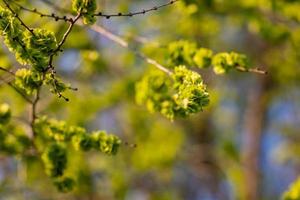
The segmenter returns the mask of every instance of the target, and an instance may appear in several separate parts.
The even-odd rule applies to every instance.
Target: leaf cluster
[[[231,70],[236,69],[237,67],[245,69],[249,69],[249,62],[247,58],[244,54],[240,54],[235,52],[223,52],[214,54],[214,52],[210,49],[202,47],[198,47],[196,43],[183,40],[172,42],[168,45],[167,49],[168,65],[170,67],[181,65],[185,65],[190,67],[203,68],[207,68],[212,67],[216,74],[222,74],[227,73]]]
[[[206,90],[206,86],[205,86],[201,77],[199,74],[188,69],[184,66],[175,67],[174,72],[170,77],[162,72],[157,70],[152,70],[146,73],[142,79],[136,85],[136,100],[138,104],[145,104],[150,112],[159,112],[168,118],[172,120],[176,117],[186,117],[191,114],[199,112],[204,107],[208,105],[209,101],[209,95]]]

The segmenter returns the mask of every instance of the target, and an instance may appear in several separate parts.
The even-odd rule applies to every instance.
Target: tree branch
[[[35,36],[33,29],[29,28],[18,15],[10,6],[6,0],[3,0],[3,1],[6,6],[14,15],[19,21],[23,27],[25,27],[31,34]]]
[[[0,66],[0,70],[4,71],[4,72],[8,73],[13,76],[15,76],[14,72],[11,71],[5,68]]]
[[[7,82],[1,77],[0,76],[0,80],[4,81],[4,82],[17,92],[18,94],[22,96],[24,100],[25,100],[29,103],[30,103],[31,105],[32,101],[29,97],[16,87],[13,83],[9,82]]]
[[[121,12],[113,14],[105,14],[102,12],[95,13],[91,16],[98,17],[103,17],[107,19],[114,17],[132,17],[138,15],[143,15],[150,12],[155,11],[164,7],[170,6],[171,5],[179,1],[180,0],[171,0],[167,3],[161,4],[162,5],[155,6],[151,8],[145,9],[138,11],[126,13],[121,13]],[[41,12],[34,8],[35,9],[30,9],[25,7],[21,5],[16,2],[12,2],[15,4],[21,9],[25,11],[31,12],[37,14],[41,16],[39,17],[47,17],[52,18],[56,21],[62,20],[67,22],[68,21],[71,19],[66,16],[61,17],[53,13],[51,14],[45,14]],[[51,6],[57,10],[61,10],[64,8],[61,8],[51,2],[46,0],[41,0],[45,3]],[[70,11],[66,10],[64,10],[64,12],[68,13],[72,13]],[[85,14],[87,13],[83,13],[81,14]]]
[[[41,16],[39,17],[43,17],[52,18],[56,21],[60,21],[59,20],[67,22],[71,20],[73,19],[71,17],[63,16],[62,17],[55,14],[56,13],[46,14],[39,11],[35,8],[32,9],[28,8],[27,8],[23,6],[17,2],[15,1],[11,1],[22,10],[33,13],[39,15]]]
[[[34,100],[32,101],[31,106],[31,122],[30,122],[32,131],[32,135],[34,138],[36,134],[34,130],[34,125],[37,118],[37,104],[40,98],[40,95],[41,85],[40,88],[37,89],[36,95]]]
[[[138,15],[142,15],[152,11],[155,11],[159,9],[170,5],[180,0],[172,0],[167,3],[147,9],[144,9],[140,11],[125,13],[125,14],[118,12],[120,13],[114,14],[104,14],[101,12],[98,13],[93,15],[94,16],[104,17],[108,19],[112,17],[132,17]]]
[[[264,71],[258,68],[248,68],[250,69],[242,67],[238,66],[237,65],[236,69],[241,72],[249,72],[265,75],[269,73],[266,71]]]
[[[62,51],[61,48],[66,41],[72,30],[76,22],[80,19],[81,15],[81,13],[77,13],[79,14],[73,19],[69,20],[70,24],[67,30],[64,34],[56,49],[54,49],[49,58],[49,62],[48,66],[45,71],[44,73],[45,73],[49,70],[51,70],[51,77],[53,78],[54,82],[54,89],[57,93],[60,99],[62,97],[65,101],[69,101],[69,99],[62,95],[63,94],[56,89],[58,80],[55,77],[56,72],[54,68],[53,63],[54,56],[55,56],[57,52]]]
[[[63,37],[59,43],[56,49],[54,50],[53,51],[50,56],[49,61],[49,65],[47,71],[50,67],[50,69],[53,69],[53,59],[55,55],[58,51],[61,51],[61,48],[65,42],[66,42],[67,38],[71,32],[75,24],[81,16],[80,12],[75,18],[74,20],[72,19],[70,20],[70,24],[67,30],[64,34]]]
[[[107,38],[123,47],[128,49],[134,53],[136,55],[144,60],[148,63],[152,65],[153,65],[160,70],[161,70],[169,75],[170,75],[173,73],[165,67],[160,64],[156,61],[148,57],[142,53],[134,49],[129,47],[129,43],[119,36],[114,34],[111,32],[98,25],[94,25],[90,27],[92,28],[91,29],[96,32]]]

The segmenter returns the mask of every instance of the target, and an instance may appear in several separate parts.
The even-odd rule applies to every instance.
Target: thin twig
[[[94,16],[104,17],[108,19],[112,17],[132,17],[136,15],[142,15],[152,11],[155,11],[159,9],[170,5],[180,0],[172,0],[167,3],[161,5],[155,6],[151,8],[147,9],[144,9],[140,11],[126,13],[122,13],[120,12],[116,14],[105,14],[101,12],[99,12],[95,14],[91,15]],[[85,14],[84,12],[83,14]]]
[[[98,25],[94,25],[90,27],[92,28],[91,29],[107,38],[123,47],[128,49],[134,53],[136,55],[144,60],[148,63],[155,66],[156,67],[169,75],[173,74],[172,73],[172,72],[165,67],[160,64],[156,61],[151,58],[148,57],[142,53],[132,48],[130,48],[128,42],[126,41],[122,38],[109,31]]]
[[[18,94],[22,96],[24,100],[25,100],[29,103],[30,103],[31,105],[32,101],[29,97],[16,87],[13,83],[9,82],[7,82],[1,77],[0,76],[0,80],[4,81],[4,82],[17,92]]]
[[[71,20],[72,19],[71,17],[63,16],[62,17],[55,14],[56,13],[46,14],[39,11],[35,8],[32,9],[28,8],[25,7],[15,1],[11,1],[22,10],[36,14],[40,16],[41,17],[53,18],[56,21],[63,21],[67,22]]]
[[[80,12],[75,18],[74,20],[70,20],[70,24],[67,30],[64,34],[56,49],[54,49],[50,56],[49,61],[49,68],[53,68],[52,63],[53,63],[53,59],[55,55],[58,51],[61,51],[61,48],[66,41],[67,38],[71,32],[75,24],[81,16]]]
[[[65,43],[67,38],[71,32],[75,24],[79,19],[81,17],[81,13],[78,13],[78,14],[74,19],[70,21],[70,25],[64,35],[61,41],[58,45],[57,49],[53,51],[55,52],[54,53],[56,53],[56,52],[62,50],[59,48],[61,48],[64,43]]]
[[[8,73],[13,76],[15,76],[15,73],[12,71],[0,66],[0,70],[4,71],[4,72]]]
[[[1,78],[0,76],[0,85],[1,87],[2,83],[6,84],[13,81],[14,79],[14,77],[10,76],[9,77],[5,76],[7,77],[2,76]]]
[[[62,93],[57,90],[58,81],[55,76],[56,72],[54,68],[53,63],[54,56],[55,56],[57,52],[62,51],[62,49],[61,48],[66,41],[73,28],[76,23],[80,18],[81,17],[81,13],[78,13],[78,14],[75,18],[70,20],[70,24],[67,30],[64,34],[56,49],[53,50],[49,58],[49,62],[48,66],[45,71],[44,73],[46,73],[49,69],[51,72],[51,77],[54,81],[54,86],[53,84],[54,90],[57,94],[58,94],[59,98],[63,98],[65,101],[69,101],[69,99],[62,95]]]
[[[180,0],[171,0],[167,3],[166,3],[156,6],[138,11],[126,13],[121,13],[121,12],[114,14],[104,14],[102,11],[100,12],[95,13],[91,16],[98,17],[103,17],[107,19],[114,17],[132,17],[138,15],[143,15],[150,12],[155,11],[164,7],[170,6],[171,5],[175,3]],[[71,19],[64,16],[62,17],[55,14],[54,13],[50,14],[45,14],[41,12],[36,9],[30,9],[25,7],[21,5],[16,2],[14,2],[19,8],[25,11],[31,12],[39,15],[42,17],[47,17],[52,18],[56,21],[62,20],[65,21],[67,21]],[[64,8],[59,7],[51,2],[46,0],[41,0],[45,3],[51,6],[57,10],[61,10]],[[62,12],[70,13],[70,11],[66,10],[65,10]],[[83,15],[87,13],[82,13]]]
[[[37,118],[37,104],[40,98],[40,94],[41,86],[37,89],[35,98],[32,102],[31,105],[31,120],[30,124],[31,122],[32,134],[34,138],[36,134],[34,129],[34,125]]]
[[[19,21],[21,24],[23,26],[33,35],[35,36],[33,29],[29,28],[18,15],[10,6],[6,0],[3,0],[3,1],[6,6],[14,15]]]
[[[242,67],[238,66],[237,65],[236,69],[241,72],[248,72],[260,74],[265,75],[269,73],[266,71],[264,71],[258,68],[248,68],[250,69]]]

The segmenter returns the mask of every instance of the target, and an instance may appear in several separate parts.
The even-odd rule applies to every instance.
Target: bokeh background
[[[70,124],[84,126],[89,130],[104,129],[121,137],[129,145],[123,145],[117,155],[111,157],[96,153],[84,153],[72,152],[71,167],[78,178],[78,187],[74,192],[66,194],[58,193],[45,175],[40,163],[29,162],[25,165],[19,157],[8,157],[0,154],[0,200],[31,199],[79,199],[96,200],[101,199],[152,200],[222,200],[237,199],[256,200],[260,199],[277,200],[300,173],[300,27],[300,1],[296,0],[181,0],[171,6],[142,16],[123,18],[99,19],[97,23],[126,39],[132,47],[163,64],[167,59],[162,51],[171,41],[184,40],[196,42],[199,46],[213,49],[215,52],[234,51],[246,54],[250,59],[252,65],[268,71],[267,76],[250,73],[232,72],[226,75],[216,76],[210,69],[198,71],[203,77],[211,95],[211,105],[202,112],[187,119],[176,119],[173,123],[157,113],[149,113],[145,107],[136,105],[134,97],[134,84],[150,66],[127,49],[122,48],[86,27],[76,26],[65,46],[65,51],[56,61],[58,75],[80,90],[67,93],[71,102],[64,102],[44,89],[39,107],[40,113],[65,120]],[[116,1],[98,0],[98,9],[108,13],[135,11],[163,4],[167,0],[122,0]],[[0,102],[8,102],[12,107],[14,115],[24,119],[28,117],[28,106],[14,92],[4,84],[0,84]],[[64,23],[42,18],[30,13],[21,12],[20,16],[33,27],[45,27],[54,31],[60,38],[68,26]],[[70,1],[48,0],[17,1],[28,8],[39,8],[42,12],[64,14],[52,4],[70,10]],[[0,58],[0,65],[16,67],[16,61],[1,41]]]

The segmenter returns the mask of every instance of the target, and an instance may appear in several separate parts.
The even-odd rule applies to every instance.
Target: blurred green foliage
[[[64,52],[57,53],[54,63],[58,76],[55,80],[50,73],[42,82],[42,72],[47,65],[49,56],[68,28],[68,24],[27,12],[11,4],[21,18],[33,28],[34,36],[28,32],[1,2],[0,19],[0,33],[5,44],[0,48],[0,66],[15,73],[15,78],[0,70],[0,156],[1,160],[0,199],[107,199],[201,199],[194,190],[201,194],[212,193],[212,199],[218,199],[219,187],[207,180],[229,183],[231,189],[225,190],[234,199],[244,199],[246,188],[240,141],[246,106],[246,97],[251,90],[259,90],[259,79],[264,79],[270,85],[264,95],[269,111],[276,100],[299,102],[299,95],[292,96],[292,91],[299,88],[300,67],[299,60],[300,53],[299,0],[271,0],[181,0],[170,6],[145,15],[127,18],[96,18],[91,13],[98,11],[115,14],[145,9],[155,5],[157,1],[98,1],[98,10],[93,1],[50,1],[54,4],[77,14],[82,9],[84,22],[90,25],[94,23],[105,26],[128,39],[132,48],[154,59],[174,72],[171,76],[149,66],[130,52],[114,46],[87,27],[75,26],[63,47]],[[298,126],[291,123],[274,123],[272,117],[266,117],[270,126],[274,126],[281,133],[286,145],[275,146],[274,156],[279,163],[294,163],[288,167],[297,169],[299,153]],[[32,97],[37,94],[37,90],[42,83],[45,88],[40,92],[41,99],[37,107],[39,114],[35,124],[35,139],[30,129],[29,106],[16,91],[6,85],[10,80],[19,90]],[[17,2],[24,6],[50,14],[54,13],[62,16],[68,14],[40,1],[23,0]],[[262,199],[277,199],[286,187],[276,188],[274,181],[262,181]],[[236,66],[247,70],[251,67],[260,67],[268,71],[268,76],[259,78],[255,75],[236,72]],[[282,196],[286,199],[297,199],[297,182]],[[62,93],[70,99],[68,103],[50,94],[48,88],[55,94]],[[217,76],[209,69],[218,74],[233,72],[225,76]],[[19,44],[20,41],[29,51],[25,51]],[[71,86],[76,86],[79,91],[72,91]],[[103,129],[118,135],[106,134]],[[40,150],[35,153],[33,146]],[[105,156],[99,152],[115,156]]]

